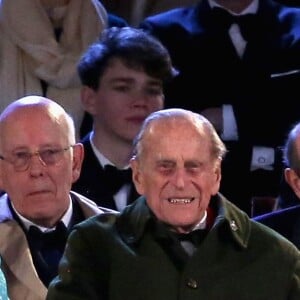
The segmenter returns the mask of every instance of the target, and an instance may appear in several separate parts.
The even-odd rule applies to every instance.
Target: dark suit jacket
[[[300,204],[295,206],[280,210],[267,214],[256,217],[253,219],[270,227],[278,232],[284,236],[297,246],[300,250]]]
[[[129,206],[118,216],[105,215],[92,218],[76,227],[70,237],[63,264],[61,264],[60,275],[52,282],[46,299],[67,300],[91,299],[114,300],[128,299],[135,300],[172,300],[176,299],[189,300],[207,299],[211,300],[230,299],[270,299],[274,300],[299,299],[300,295],[300,267],[299,263],[300,255],[296,248],[289,242],[270,229],[252,221],[243,213],[219,195],[214,199],[217,215],[214,225],[201,245],[187,261],[182,270],[178,270],[174,262],[175,250],[180,248],[176,240],[163,243],[148,227],[150,214],[144,198],[139,198],[133,205]],[[167,248],[169,244],[174,245]]]
[[[111,13],[109,13],[108,16],[108,27],[124,27],[129,26],[126,20],[119,16]]]
[[[83,138],[82,142],[84,146],[84,159],[83,163],[80,178],[72,185],[72,190],[76,191],[92,200],[99,205],[105,207],[113,209],[117,209],[113,198],[110,192],[109,186],[109,182],[106,182],[103,167],[102,167],[94,153],[90,143],[90,133]],[[131,185],[131,191],[127,203],[131,203],[139,196],[135,189],[133,182]]]
[[[176,9],[160,14],[146,18],[140,26],[160,39],[170,52],[174,64],[180,73],[165,89],[167,107],[182,107],[199,112],[205,108],[218,107],[224,104],[232,104],[237,121],[239,138],[239,142],[227,142],[230,151],[224,163],[224,175],[221,190],[228,198],[242,206],[243,198],[239,199],[236,186],[241,177],[246,184],[240,197],[246,197],[245,192],[251,190],[257,195],[277,195],[281,174],[281,156],[279,150],[276,161],[276,172],[251,172],[257,176],[253,181],[249,171],[253,146],[263,146],[277,148],[282,144],[289,128],[299,117],[299,101],[297,100],[300,81],[300,72],[290,74],[286,72],[300,69],[300,9],[283,6],[270,0],[263,0],[259,2],[259,8],[257,14],[258,19],[253,28],[254,36],[249,40],[243,59],[239,58],[229,37],[227,30],[218,27],[218,20],[212,18],[210,9],[207,0],[201,0],[196,6]],[[282,74],[274,78],[272,74]],[[271,175],[264,178],[264,173]],[[223,189],[230,186],[229,190]]]

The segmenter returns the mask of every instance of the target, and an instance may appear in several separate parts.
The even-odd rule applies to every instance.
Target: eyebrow
[[[195,159],[196,160],[190,159],[184,161],[184,165],[185,167],[189,167],[191,165],[196,165],[200,166],[205,164],[205,162],[204,161],[200,161]],[[177,165],[175,164],[177,164],[176,160],[170,159],[158,159],[156,162],[156,164],[160,164],[164,163]]]

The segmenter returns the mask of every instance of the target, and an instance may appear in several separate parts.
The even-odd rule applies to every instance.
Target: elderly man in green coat
[[[136,139],[134,156],[131,161],[134,182],[138,191],[142,196],[120,214],[104,214],[94,217],[78,225],[71,234],[60,267],[59,276],[52,282],[47,295],[47,300],[77,300],[81,299],[122,300],[222,300],[283,300],[300,299],[300,254],[295,246],[279,234],[263,225],[249,219],[247,215],[228,201],[219,192],[222,159],[226,153],[226,149],[210,122],[199,114],[180,109],[169,109],[156,112],[148,117]]]

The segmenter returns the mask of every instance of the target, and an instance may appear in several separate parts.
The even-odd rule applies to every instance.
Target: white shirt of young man
[[[131,188],[130,184],[124,184],[120,189],[113,197],[118,211],[121,211],[127,204],[127,200],[129,196],[131,189]],[[116,166],[109,160],[98,150],[93,142],[93,132],[90,136],[90,141],[92,149],[100,164],[103,168],[107,165],[109,165]],[[129,165],[124,168],[124,169],[128,169]]]

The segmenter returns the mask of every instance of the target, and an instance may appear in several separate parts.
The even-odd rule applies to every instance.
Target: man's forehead
[[[197,143],[201,144],[205,144],[208,142],[208,138],[204,133],[203,128],[198,128],[189,124],[185,123],[170,122],[166,122],[160,124],[158,123],[153,126],[150,126],[146,134],[146,140],[148,139],[149,144],[156,145],[162,145],[166,146],[172,143],[178,143],[176,144],[182,143],[187,145],[191,144],[195,145]]]
[[[2,122],[5,128],[14,128],[16,124],[16,126],[22,126],[19,124],[23,124],[36,126],[38,130],[40,123],[49,124],[49,125],[53,124],[54,125],[60,122],[62,116],[60,112],[53,107],[41,106],[21,106],[23,107],[18,107],[14,110],[7,114],[0,123],[0,127]]]
[[[157,153],[159,154],[155,155],[155,161],[158,165],[159,164],[167,163],[176,165],[177,164],[182,164],[186,165],[192,163],[200,163],[204,161],[203,157],[198,155],[184,155],[186,154],[180,155],[182,154],[176,155],[165,155],[161,153]]]
[[[175,116],[172,116],[155,119],[149,125],[148,129],[150,132],[153,131],[169,130],[172,129],[175,133],[179,131],[178,130],[182,129],[187,130],[192,132],[203,133],[204,128],[202,123],[199,121],[200,122],[195,122],[195,120],[186,117],[173,115]]]
[[[40,116],[40,117],[35,114],[31,114],[27,115],[22,114],[20,115],[11,115],[10,118],[5,119],[0,125],[0,143],[4,146],[18,147],[20,146],[33,145],[36,147],[42,144],[48,144],[58,142],[65,138],[68,138],[67,132],[61,123],[45,114]]]
[[[184,139],[180,140],[177,140],[173,142],[169,142],[168,139],[161,139],[153,143],[149,140],[145,145],[145,153],[149,158],[152,157],[152,160],[162,160],[185,161],[199,159],[207,159],[211,156],[210,145],[207,141],[200,141],[196,139],[188,140]]]

